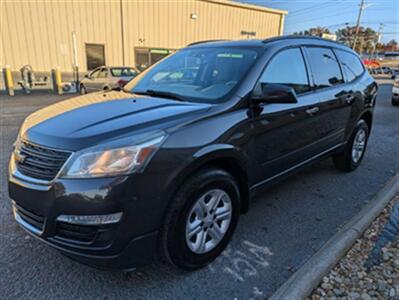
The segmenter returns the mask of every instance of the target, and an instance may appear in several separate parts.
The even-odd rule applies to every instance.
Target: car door
[[[97,91],[110,88],[109,87],[108,70],[107,68],[102,68],[99,73],[96,82],[96,89]]]
[[[100,68],[96,68],[98,69],[93,70],[89,75],[87,79],[84,84],[86,88],[87,92],[92,92],[96,90],[97,90],[97,81],[100,70]]]
[[[345,79],[347,96],[345,100],[347,105],[350,110],[350,122],[347,123],[346,130],[347,136],[357,120],[356,119],[359,110],[363,109],[364,105],[372,103],[374,93],[370,93],[374,84],[370,85],[369,76],[365,76],[366,69],[358,56],[354,53],[341,49],[333,49],[339,61]]]
[[[345,141],[345,130],[350,117],[351,108],[354,98],[354,92],[351,87],[345,84],[338,60],[331,48],[323,47],[315,47],[305,47],[306,51],[306,56],[308,60],[312,76],[315,92],[320,102],[319,109],[320,122],[318,125],[318,129],[323,138],[320,141],[320,151],[326,151],[339,145]]]
[[[319,120],[317,115],[319,102],[312,91],[309,78],[308,72],[302,51],[299,47],[283,49],[275,55],[268,64],[260,78],[258,84],[276,83],[289,86],[295,90],[298,101],[297,103],[281,104],[263,104],[260,108],[261,112],[253,118],[253,135],[254,139],[253,152],[253,156],[258,164],[262,166],[263,180],[266,180],[290,169],[313,157],[317,152],[315,145],[320,137],[317,129]]]

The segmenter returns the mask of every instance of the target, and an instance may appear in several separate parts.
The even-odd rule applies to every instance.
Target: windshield
[[[111,68],[111,73],[113,77],[133,77],[137,75],[138,73],[138,72],[131,68]]]
[[[178,52],[155,65],[142,75],[142,77],[129,83],[126,89],[134,93],[143,94],[149,94],[148,90],[154,95],[159,94],[159,96],[166,93],[173,95],[181,100],[198,102],[215,103],[223,101],[225,98],[243,78],[258,56],[257,49],[229,48],[199,48],[189,49],[189,48]]]

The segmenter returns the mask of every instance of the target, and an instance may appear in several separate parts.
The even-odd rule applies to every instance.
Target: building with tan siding
[[[223,0],[108,0],[72,0],[68,1],[28,0],[1,1],[1,29],[0,67],[10,66],[12,70],[18,71],[23,65],[31,65],[35,71],[47,72],[58,66],[62,72],[72,72],[74,64],[79,67],[79,71],[84,72],[100,64],[134,66],[144,68],[168,54],[193,42],[204,40],[229,39],[265,38],[282,34],[286,12],[258,6]]]

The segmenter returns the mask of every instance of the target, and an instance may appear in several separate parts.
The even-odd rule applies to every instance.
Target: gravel
[[[399,194],[387,206],[380,215],[363,234],[362,238],[358,239],[354,245],[329,274],[325,276],[320,284],[308,299],[311,300],[371,300],[380,299],[399,300],[399,224],[393,223],[393,213],[399,210]],[[386,233],[394,237],[389,241],[385,238]]]

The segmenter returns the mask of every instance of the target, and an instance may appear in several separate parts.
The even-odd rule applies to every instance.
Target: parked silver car
[[[130,67],[112,67],[102,66],[95,69],[91,72],[85,75],[85,77],[80,83],[79,89],[81,94],[85,94],[90,92],[103,90],[107,90],[120,87],[123,87],[126,83],[139,74],[139,72],[137,69]]]
[[[398,79],[399,79],[399,69],[392,69],[391,75],[391,79],[395,80]]]

